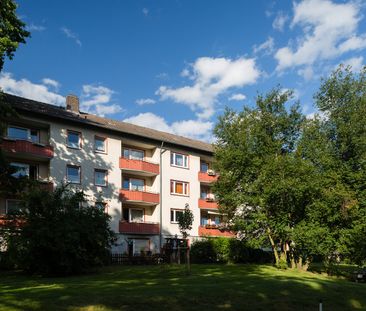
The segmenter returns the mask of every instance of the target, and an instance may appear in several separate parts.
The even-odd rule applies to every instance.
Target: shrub
[[[271,252],[266,252],[260,249],[255,249],[248,246],[245,241],[235,240],[237,239],[221,238],[205,238],[207,239],[200,240],[193,243],[191,249],[192,262],[197,263],[270,263],[273,261]]]

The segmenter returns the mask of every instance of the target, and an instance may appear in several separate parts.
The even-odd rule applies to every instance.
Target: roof
[[[158,142],[162,142],[191,149],[208,153],[212,153],[213,149],[212,145],[208,143],[156,130],[124,122],[101,117],[83,112],[77,113],[66,110],[65,107],[61,107],[9,94],[4,93],[4,97],[5,101],[12,105],[17,111],[30,113],[46,117],[50,117],[67,121],[69,121],[114,131],[121,133],[128,134],[135,137],[140,137]]]

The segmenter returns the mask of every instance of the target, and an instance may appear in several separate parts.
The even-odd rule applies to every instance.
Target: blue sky
[[[12,61],[7,61],[0,77],[0,87],[7,92],[57,105],[63,105],[67,94],[72,93],[80,96],[82,110],[185,136],[208,141],[212,139],[211,130],[226,105],[239,110],[245,105],[252,106],[257,92],[263,93],[279,84],[285,89],[294,89],[295,98],[300,100],[304,113],[310,116],[314,111],[312,96],[319,85],[321,77],[325,77],[340,63],[350,64],[356,72],[365,64],[366,39],[365,4],[361,1],[314,0],[280,1],[233,1],[206,0],[124,1],[111,0],[101,1],[32,1],[18,0],[18,14],[25,23],[32,34],[25,45],[21,45]]]

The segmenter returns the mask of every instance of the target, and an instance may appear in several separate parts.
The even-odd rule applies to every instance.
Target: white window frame
[[[140,208],[129,208],[129,222],[132,223],[144,223],[145,221],[145,216],[144,209]],[[142,220],[138,222],[134,221],[132,221],[132,215],[131,211],[134,210],[143,212],[142,213]]]
[[[81,184],[81,166],[68,164],[67,166],[66,164],[66,179],[68,183],[75,184]],[[70,167],[71,168],[78,168],[79,174],[78,173],[79,178],[79,182],[74,182],[69,180],[68,168]]]
[[[77,149],[81,149],[82,147],[82,133],[74,130],[69,130],[68,128],[67,132],[67,136],[66,138],[67,146],[68,148]],[[76,147],[69,144],[69,135],[70,133],[77,134],[79,139],[78,140],[78,146]]]
[[[104,169],[94,169],[94,184],[95,186],[106,187],[108,186],[108,171]],[[98,172],[103,172],[105,173],[104,180],[104,184],[99,184],[97,183],[96,174]]]
[[[173,207],[170,211],[170,222],[174,224],[178,224],[179,222],[177,218],[177,212],[179,212],[183,213],[184,211],[184,209],[175,209]],[[173,211],[173,221],[171,218],[171,214]]]
[[[9,201],[18,202],[22,202],[22,200],[10,199],[6,199],[5,213],[8,214],[8,203]]]
[[[186,154],[175,152],[172,151],[170,160],[171,166],[182,168],[184,168],[188,169],[189,167],[189,156]],[[183,165],[178,165],[177,163],[176,156],[178,155],[183,156]]]
[[[102,136],[96,135],[95,134],[94,141],[94,151],[100,153],[107,153],[107,138]],[[97,140],[102,141],[103,139],[104,145],[104,149],[102,150],[97,149],[96,144],[96,142]]]
[[[18,126],[10,125],[8,125],[7,128],[7,137],[12,138],[10,139],[21,140],[25,140],[30,141],[35,143],[39,143],[40,139],[40,135],[39,130],[32,129]],[[26,139],[13,137],[9,135],[9,128],[14,128],[24,130],[27,132],[27,137]],[[36,131],[37,133],[37,140],[35,141],[32,140],[31,131]]]
[[[128,190],[133,191],[135,191],[145,192],[146,188],[146,183],[145,179],[139,178],[132,178],[128,177],[123,180],[123,181],[127,179],[129,180],[129,186]],[[144,185],[143,184],[143,189],[142,191],[140,190],[132,189],[132,181],[134,180],[143,181]]]
[[[176,180],[171,180],[170,183],[170,188],[171,194],[183,196],[189,196],[189,182],[180,181]],[[179,193],[175,192],[177,182],[178,183],[182,183],[182,185],[183,193]],[[173,188],[172,186],[173,184]]]
[[[145,151],[141,149],[136,149],[127,147],[123,147],[125,148],[122,148],[122,154],[124,158],[131,160],[135,160],[140,161],[138,160],[144,161],[145,159]],[[143,155],[142,159],[135,159],[131,158],[131,151],[134,151],[141,152]],[[125,157],[124,155],[124,151],[127,150],[128,150],[128,157]]]

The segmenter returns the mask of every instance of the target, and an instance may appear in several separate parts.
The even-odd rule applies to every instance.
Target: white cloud
[[[96,114],[102,116],[109,114],[117,113],[122,111],[122,107],[116,104],[111,104],[110,102],[114,93],[114,91],[106,87],[102,86],[97,86],[87,84],[89,85],[83,85],[82,89],[80,109],[89,113]]]
[[[309,81],[313,78],[314,74],[313,68],[311,66],[307,66],[303,68],[302,68],[297,71],[298,74],[304,78],[304,80]]]
[[[247,99],[245,98],[247,97],[243,94],[239,93],[235,94],[234,94],[227,99],[230,101],[239,101]]]
[[[212,135],[213,123],[209,121],[204,122],[200,120],[190,120],[176,121],[169,125],[165,119],[148,111],[147,113],[141,113],[135,116],[125,119],[124,122],[132,123],[133,124],[150,128],[174,134],[196,139],[207,141],[212,141]]]
[[[263,51],[264,54],[267,55],[272,54],[274,50],[274,40],[272,37],[268,37],[268,39],[264,42],[258,46],[256,44],[253,48],[253,52],[256,53]]]
[[[278,62],[277,69],[279,71],[292,67],[301,66],[309,66],[320,60],[328,60],[339,56],[346,52],[362,49],[366,47],[366,34],[357,35],[357,30],[359,22],[361,19],[359,2],[335,3],[329,0],[304,0],[299,3],[294,3],[294,16],[290,27],[300,26],[304,33],[303,37],[296,38],[296,46],[289,45],[281,48],[276,52],[275,57]]]
[[[362,56],[358,57],[355,57],[348,59],[342,62],[346,66],[351,66],[352,71],[357,72],[358,72],[362,69],[364,65],[363,64],[363,57]]]
[[[280,11],[280,12],[277,13],[276,17],[273,22],[272,25],[273,28],[279,31],[283,31],[284,27],[286,23],[289,18],[288,15],[287,15]]]
[[[65,27],[62,27],[61,30],[66,36],[66,37],[71,39],[74,40],[75,43],[81,47],[82,45],[82,44],[77,34],[72,32],[71,30]]]
[[[57,91],[59,89],[60,85],[61,84],[57,81],[49,78],[44,78],[43,80],[42,78],[42,83],[46,85],[47,85],[54,87]]]
[[[139,106],[145,105],[154,104],[157,102],[153,99],[149,98],[140,98],[142,99],[137,99],[136,102],[136,104],[141,105]]]
[[[260,75],[260,73],[256,66],[254,59],[247,59],[242,57],[235,60],[224,58],[217,58],[203,57],[197,59],[192,66],[192,73],[190,77],[193,81],[193,85],[185,86],[178,88],[171,88],[166,86],[162,86],[156,91],[156,95],[159,95],[161,100],[167,100],[171,99],[175,102],[184,104],[190,107],[190,109],[196,112],[198,118],[203,119],[209,118],[214,114],[215,108],[215,104],[219,95],[232,88],[238,87],[242,87],[249,84],[255,83]]]
[[[149,12],[148,8],[144,8],[143,7],[142,12],[146,17],[149,13]]]
[[[4,92],[23,97],[31,99],[38,101],[52,104],[57,105],[65,105],[65,98],[62,96],[50,90],[49,89],[47,84],[37,84],[25,79],[18,80],[14,79],[10,73],[2,73],[0,76],[0,86]]]
[[[38,31],[40,32],[45,30],[46,28],[44,26],[40,25],[36,25],[32,23],[30,24],[26,27],[28,31],[32,32],[33,31]]]
[[[183,69],[180,75],[183,77],[189,77],[190,76],[190,72],[189,69],[185,68],[186,69]]]

